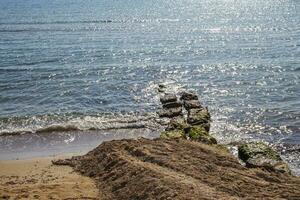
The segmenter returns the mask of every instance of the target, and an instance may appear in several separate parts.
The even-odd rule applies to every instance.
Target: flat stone
[[[198,98],[197,94],[196,94],[193,92],[187,91],[185,91],[181,93],[180,101],[181,100],[198,100]]]
[[[174,130],[183,130],[188,127],[188,123],[187,125],[186,121],[183,116],[180,116],[172,118],[168,124],[167,128],[166,129],[167,131]]]
[[[170,94],[166,94],[160,97],[160,101],[163,105],[164,104],[171,102],[177,102],[177,98],[175,94],[172,94],[168,93]]]
[[[170,118],[182,115],[182,107],[175,107],[177,108],[172,108],[164,109],[164,108],[159,111],[158,112],[159,117],[166,117]]]
[[[174,101],[176,102],[170,102],[163,104],[163,108],[172,108],[181,107],[182,105],[182,103],[178,101]]]
[[[243,144],[238,147],[238,155],[241,160],[245,162],[247,167],[256,168],[254,167],[264,168],[268,170],[276,171],[284,173],[291,173],[289,168],[287,164],[283,162],[279,154],[266,144],[262,142],[252,142],[244,144]]]
[[[210,123],[211,120],[210,115],[207,109],[206,108],[202,108],[200,109],[192,109],[188,111],[188,113],[187,122],[192,125],[194,125],[205,124]]]
[[[187,100],[183,102],[183,105],[186,110],[194,109],[198,109],[202,108],[202,106],[199,100]]]
[[[266,158],[268,158],[276,161],[280,161],[282,160],[277,152],[276,152],[270,147],[266,144],[262,142],[250,142],[240,145],[238,148],[239,158],[245,162],[249,159],[252,158],[254,158],[258,156],[263,156]]]

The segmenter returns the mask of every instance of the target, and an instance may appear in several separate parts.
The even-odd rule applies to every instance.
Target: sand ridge
[[[213,199],[300,199],[300,178],[289,175],[257,168],[251,169],[242,166],[239,161],[221,146],[215,145],[207,145],[203,143],[190,141],[182,139],[157,139],[151,140],[142,138],[137,140],[117,140],[103,143],[99,146],[85,155],[66,160],[60,164],[68,164],[81,173],[94,179],[101,193],[99,195],[101,199],[113,200],[168,199],[190,200]]]

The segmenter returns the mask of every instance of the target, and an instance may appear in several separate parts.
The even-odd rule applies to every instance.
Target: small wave
[[[0,136],[8,136],[34,133],[37,134],[41,133],[60,132],[76,131],[97,130],[127,129],[138,129],[145,128],[155,130],[160,128],[164,123],[160,121],[160,120],[155,113],[150,113],[145,115],[131,115],[127,114],[118,116],[110,115],[112,116],[97,116],[99,117],[92,116],[88,116],[76,118],[66,120],[60,119],[64,122],[58,123],[56,122],[57,120],[52,121],[45,117],[42,119],[41,118],[33,120],[31,119],[23,119],[22,118],[23,122],[18,121],[18,119],[15,119],[15,122],[10,122],[8,127],[0,129]],[[39,124],[35,124],[35,120],[39,122]],[[45,122],[40,123],[43,119]],[[2,123],[6,123],[3,120]]]
[[[40,64],[52,63],[57,62],[60,60],[56,58],[56,59],[43,60],[31,62],[18,63],[17,65],[20,66],[30,66]]]
[[[300,71],[300,67],[299,67],[295,69],[293,70],[295,71]]]
[[[98,23],[113,23],[113,22],[117,23],[122,21],[105,20],[84,20],[82,21],[49,21],[41,22],[43,21],[29,22],[6,22],[0,23],[0,25],[40,25],[57,24],[81,24]]]

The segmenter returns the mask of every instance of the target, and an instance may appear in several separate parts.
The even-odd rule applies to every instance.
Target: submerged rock
[[[208,131],[202,126],[198,125],[200,126],[192,126],[186,129],[185,128],[186,133],[191,140],[193,140],[201,142],[208,144],[217,144],[217,140],[213,137],[209,135]]]
[[[252,142],[244,144],[243,144],[238,147],[238,155],[241,160],[245,162],[246,166],[251,168],[258,167],[264,168],[269,170],[282,172],[287,173],[291,173],[289,168],[287,164],[283,162],[279,154],[266,144],[262,142]]]

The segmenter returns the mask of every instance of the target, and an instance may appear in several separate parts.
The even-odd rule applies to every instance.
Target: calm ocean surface
[[[68,130],[76,131],[89,129],[102,130],[125,128],[147,128],[153,130],[158,127],[155,111],[160,107],[156,89],[158,83],[164,83],[175,91],[186,88],[196,90],[201,97],[202,102],[209,106],[213,119],[213,134],[224,143],[247,140],[263,140],[275,145],[296,172],[300,169],[300,2],[296,0],[151,0],[144,1],[138,0],[107,1],[103,0],[0,0],[0,136],[0,150],[3,154],[16,148],[16,141],[23,142],[37,137],[41,140],[47,140],[47,133],[58,132],[62,135],[70,135]],[[69,142],[74,140],[74,134]]]

